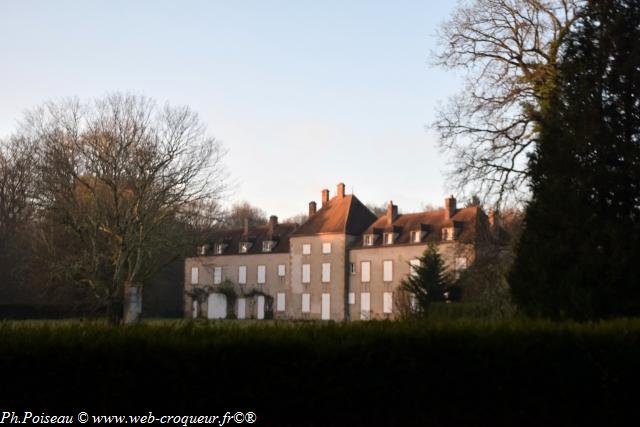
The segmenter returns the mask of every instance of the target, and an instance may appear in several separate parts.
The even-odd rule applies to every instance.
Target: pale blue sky
[[[334,195],[336,183],[343,181],[362,201],[380,204],[393,198],[403,212],[417,211],[425,202],[440,205],[447,192],[443,176],[447,159],[437,149],[435,135],[424,127],[433,120],[435,105],[457,90],[459,82],[451,74],[429,66],[429,52],[435,48],[435,30],[452,12],[455,2],[402,1],[60,1],[0,1],[0,136],[10,133],[24,111],[50,99],[71,96],[87,99],[118,91],[147,95],[158,101],[190,105],[229,151],[225,162],[236,186],[231,200],[246,200],[282,218],[306,211],[309,200],[319,200],[322,188],[328,187]]]

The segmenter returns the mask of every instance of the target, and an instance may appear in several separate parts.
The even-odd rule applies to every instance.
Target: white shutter
[[[383,313],[387,314],[391,314],[392,312],[392,301],[393,301],[391,292],[385,292],[383,295]]]
[[[282,312],[286,311],[285,310],[285,293],[283,292],[279,293],[277,293],[277,311]]]
[[[238,304],[237,315],[238,319],[245,319],[246,317],[246,299],[244,298],[238,298],[237,302]]]
[[[243,265],[241,265],[240,267],[239,265],[238,276],[238,283],[241,284],[246,284],[247,279],[246,275],[247,269],[247,267]]]
[[[303,293],[302,296],[302,313],[309,313],[310,311],[310,294],[308,293]]]
[[[355,304],[355,293],[353,292],[349,292],[348,297],[348,304],[352,305]]]
[[[214,267],[214,274],[213,283],[216,284],[220,284],[222,280],[222,267],[217,266],[219,267]]]
[[[263,295],[259,295],[258,297],[257,295],[257,319],[262,320],[260,319],[264,319],[265,309],[265,298]]]
[[[361,282],[369,282],[370,280],[370,261],[363,261],[361,264]]]
[[[192,318],[195,319],[198,317],[198,302],[197,300],[193,300],[192,305]]]
[[[331,264],[329,263],[323,263],[322,266],[322,283],[326,283],[330,282],[331,270]]]
[[[284,277],[286,272],[285,265],[283,264],[279,264],[278,267],[278,276],[283,277]]]
[[[420,266],[420,260],[418,259],[413,259],[409,261],[410,265],[410,274],[411,276],[415,276],[417,275],[416,268]]]
[[[257,270],[257,283],[260,284],[264,284],[266,280],[266,266],[264,265],[258,265]]]
[[[369,320],[370,316],[370,293],[366,292],[368,293],[361,293],[361,299],[360,306],[361,314],[360,319],[363,320]]]
[[[329,320],[330,318],[330,294],[328,293],[323,293],[322,296],[322,306],[321,319],[324,320]]]
[[[192,267],[191,272],[191,284],[198,284],[199,275],[199,271],[198,267]]]
[[[383,281],[386,282],[391,282],[393,277],[393,261],[389,260],[385,260],[383,263]]]
[[[325,254],[330,254],[331,252],[331,243],[329,242],[327,242],[322,244],[322,253]]]
[[[303,264],[302,267],[302,283],[310,283],[310,264]]]

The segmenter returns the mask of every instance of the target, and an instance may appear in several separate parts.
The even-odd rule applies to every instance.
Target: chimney
[[[498,224],[499,219],[499,215],[497,211],[492,208],[491,208],[488,213],[488,219],[489,225],[493,228],[497,226]]]
[[[245,217],[244,220],[244,228],[243,235],[245,238],[248,237],[249,231],[249,219]]]
[[[392,201],[390,201],[387,206],[387,210],[386,215],[388,224],[391,225],[398,215],[398,209],[397,205],[394,205]]]
[[[445,219],[448,220],[452,218],[455,215],[456,211],[456,200],[453,195],[451,195],[447,198],[445,198]]]
[[[271,215],[269,221],[269,227],[272,232],[278,224],[278,217],[274,215]]]
[[[339,183],[337,186],[337,194],[338,198],[344,198],[345,194],[345,184],[343,183]]]
[[[309,201],[309,217],[310,217],[316,213],[317,206],[315,201],[311,201],[310,203]]]
[[[329,199],[329,191],[328,189],[324,189],[323,191],[322,189],[322,205],[323,207],[328,203]]]

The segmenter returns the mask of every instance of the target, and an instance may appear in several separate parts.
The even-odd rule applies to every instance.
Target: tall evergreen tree
[[[589,1],[565,43],[558,84],[554,89],[555,94],[543,108],[539,144],[530,159],[533,198],[526,211],[525,226],[514,267],[510,275],[510,283],[515,301],[527,314],[555,318],[591,319],[640,314],[640,43],[640,8],[635,0]]]
[[[430,244],[419,259],[419,264],[411,267],[412,271],[401,283],[401,289],[409,293],[415,297],[416,305],[413,309],[417,314],[426,315],[429,307],[432,302],[445,301],[445,293],[449,285],[449,281],[445,269],[444,262],[435,245]]]

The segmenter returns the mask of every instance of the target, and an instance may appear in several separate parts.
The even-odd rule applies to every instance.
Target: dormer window
[[[275,241],[271,240],[267,240],[262,242],[262,251],[265,252],[271,252],[275,246]]]
[[[199,253],[201,256],[205,256],[206,255],[209,248],[209,245],[201,245],[199,248]]]
[[[442,240],[447,241],[451,241],[455,240],[456,236],[456,231],[454,227],[448,227],[442,229]]]
[[[422,240],[422,232],[420,231],[411,231],[410,235],[410,239],[412,243],[420,243]]]
[[[373,234],[367,234],[365,235],[364,236],[364,246],[373,246],[375,238],[375,235]]]
[[[384,233],[384,244],[386,245],[390,245],[394,243],[394,233]]]
[[[219,255],[223,253],[226,246],[226,245],[222,243],[218,243],[214,245],[214,254]]]
[[[240,242],[239,245],[239,253],[247,253],[251,246],[251,243],[249,242]]]

